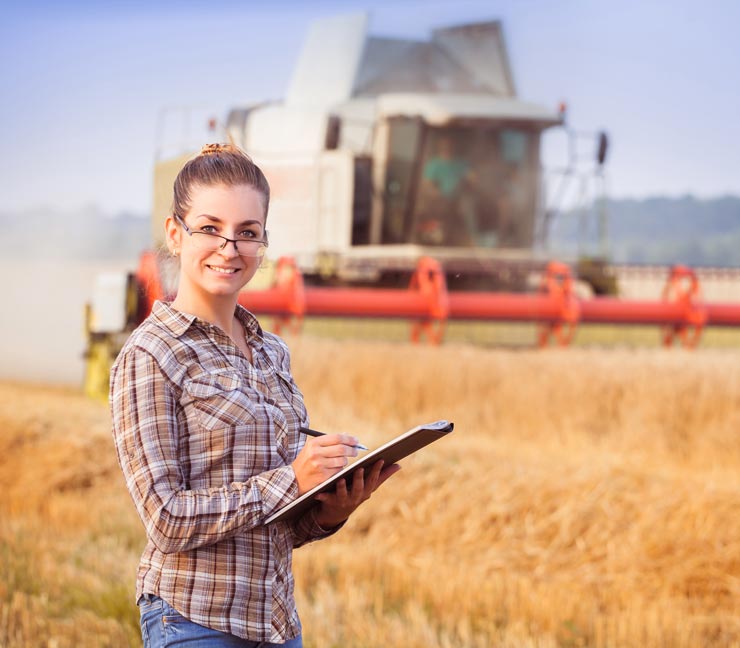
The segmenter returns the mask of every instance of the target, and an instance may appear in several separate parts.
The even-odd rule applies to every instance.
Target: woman
[[[288,350],[281,338],[262,330],[256,319],[237,303],[238,293],[256,273],[268,243],[266,224],[270,188],[260,169],[240,149],[227,145],[208,145],[180,171],[174,185],[174,207],[165,224],[168,249],[181,260],[178,293],[171,303],[155,302],[151,313],[126,342],[111,371],[111,403],[115,446],[128,489],[146,529],[147,543],[138,569],[136,594],[145,646],[205,645],[210,646],[302,646],[300,624],[293,599],[292,548],[334,533],[357,507],[399,467],[377,464],[365,475],[356,471],[349,491],[342,480],[335,493],[321,495],[319,504],[296,521],[262,524],[270,514],[346,466],[350,457],[356,455],[357,438],[339,433],[305,440],[298,429],[309,424],[303,399],[291,376]]]

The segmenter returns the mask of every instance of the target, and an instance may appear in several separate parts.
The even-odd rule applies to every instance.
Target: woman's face
[[[179,291],[194,291],[202,297],[221,297],[235,295],[251,280],[260,264],[262,258],[254,256],[240,256],[231,241],[220,250],[204,250],[195,245],[193,238],[179,226],[174,218],[170,217],[167,221],[168,241],[172,248],[179,251],[181,266]],[[230,239],[263,239],[265,235],[265,218],[263,197],[258,191],[247,185],[228,186],[217,185],[213,186],[196,186],[191,189],[191,207],[183,219],[191,232],[207,232],[220,235]]]

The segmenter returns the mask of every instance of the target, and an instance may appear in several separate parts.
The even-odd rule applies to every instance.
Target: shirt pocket
[[[308,419],[307,410],[305,406],[303,395],[295,383],[290,372],[280,370],[276,370],[279,385],[284,398],[290,406],[298,420],[300,425],[308,426]]]
[[[202,426],[208,429],[213,430],[252,423],[256,417],[253,403],[242,389],[242,385],[239,375],[233,371],[221,371],[204,373],[185,381],[184,388]]]

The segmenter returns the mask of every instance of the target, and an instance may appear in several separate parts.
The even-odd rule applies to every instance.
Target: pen
[[[304,434],[315,437],[320,437],[325,435],[325,433],[321,432],[308,428],[304,427],[300,427],[299,431]],[[353,446],[359,450],[368,450],[368,448],[362,444],[358,444]]]

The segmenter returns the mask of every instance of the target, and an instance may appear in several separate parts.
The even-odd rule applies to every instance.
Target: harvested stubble
[[[604,646],[735,646],[740,645],[740,352],[587,351],[509,352],[449,346],[439,349],[384,343],[341,343],[304,337],[292,341],[295,375],[305,394],[315,428],[351,432],[373,446],[420,422],[448,417],[456,423],[455,433],[404,462],[404,469],[368,502],[335,537],[296,551],[297,596],[308,647],[396,645],[412,646]],[[136,645],[135,611],[130,600],[142,531],[119,478],[108,435],[106,409],[71,392],[6,385],[0,387],[0,483],[5,495],[0,506],[0,645]]]
[[[506,352],[446,347],[436,353],[427,349],[383,344],[355,346],[345,351],[334,343],[296,340],[296,372],[302,384],[321,387],[307,393],[315,427],[337,430],[349,429],[374,444],[427,419],[448,418],[456,422],[455,433],[407,461],[402,471],[331,542],[319,543],[297,554],[296,569],[304,622],[316,645],[374,645],[398,636],[409,646],[571,645],[578,646],[729,646],[739,643],[740,547],[740,354],[596,351]],[[329,619],[324,596],[335,591]]]

